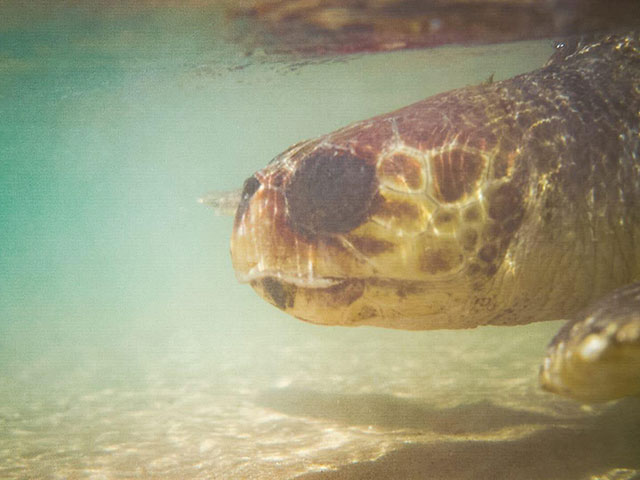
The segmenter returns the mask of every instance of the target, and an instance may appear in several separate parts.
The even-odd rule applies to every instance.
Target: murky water
[[[244,178],[294,142],[421,99],[433,93],[486,80],[494,72],[496,80],[541,66],[552,50],[548,41],[470,48],[448,48],[332,59],[307,65],[276,62],[257,53],[250,57],[222,40],[220,20],[212,10],[201,8],[79,9],[11,8],[3,4],[0,42],[0,478],[91,479],[133,478],[430,478],[637,479],[640,462],[640,405],[632,400],[591,409],[538,391],[536,375],[546,344],[561,323],[553,322],[514,328],[485,327],[470,331],[413,332],[319,327],[298,322],[264,303],[247,287],[236,283],[227,252],[232,219],[215,217],[195,200],[206,191],[239,188]]]

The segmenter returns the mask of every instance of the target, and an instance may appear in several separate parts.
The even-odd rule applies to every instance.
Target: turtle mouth
[[[359,279],[324,279],[320,282],[302,283],[295,284],[273,276],[266,276],[250,281],[251,286],[263,298],[278,308],[302,320],[313,323],[332,324],[347,324],[352,323],[353,309],[357,309],[365,294],[367,286],[365,280]]]
[[[263,270],[252,275],[246,274],[239,277],[250,284],[260,297],[279,309],[301,320],[314,324],[352,326],[366,325],[415,330],[446,328],[467,328],[478,324],[469,325],[466,319],[469,313],[466,301],[468,294],[464,289],[456,296],[440,283],[394,279],[390,278],[349,276],[307,277]]]
[[[266,281],[278,282],[282,284],[289,285],[301,288],[314,289],[324,289],[345,283],[351,280],[347,278],[333,277],[303,276],[290,274],[280,271],[256,270],[245,273],[241,272],[236,272],[236,277],[239,282],[253,284]]]
[[[353,304],[364,295],[366,287],[365,280],[352,278],[305,276],[287,274],[281,271],[263,271],[237,274],[239,281],[250,284],[253,289],[264,299],[281,310],[287,312],[299,319],[313,323],[331,323],[329,317],[335,317],[342,319]],[[318,318],[325,318],[324,322]]]

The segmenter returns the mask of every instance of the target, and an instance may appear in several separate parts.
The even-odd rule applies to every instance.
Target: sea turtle
[[[232,262],[240,281],[249,283],[265,299],[296,318],[319,324],[352,326],[365,325],[404,329],[452,329],[491,325],[515,325],[544,320],[570,319],[550,344],[539,376],[543,388],[582,401],[602,401],[640,393],[640,148],[640,32],[630,32],[559,42],[556,52],[543,68],[503,81],[486,83],[439,94],[391,113],[364,120],[321,137],[295,144],[245,181],[236,213],[231,243]]]

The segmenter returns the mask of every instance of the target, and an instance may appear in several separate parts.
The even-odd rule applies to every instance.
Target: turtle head
[[[404,139],[398,120],[374,119],[321,138],[293,146],[247,180],[236,215],[230,251],[239,281],[248,282],[266,300],[298,318],[315,323],[351,325],[365,324],[408,329],[471,327],[483,322],[483,316],[492,311],[491,284],[508,265],[507,248],[523,216],[522,196],[507,178],[494,179],[493,152],[455,136],[429,147]]]

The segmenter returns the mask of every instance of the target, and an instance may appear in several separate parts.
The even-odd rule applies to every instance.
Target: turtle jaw
[[[257,267],[246,273],[236,270],[236,278],[239,283],[248,283],[252,285],[256,283],[265,282],[277,282],[289,285],[293,288],[298,287],[312,289],[322,289],[331,287],[343,283],[346,279],[338,277],[330,277],[324,278],[308,276],[293,275],[289,275],[281,271],[275,270],[261,270]]]
[[[359,278],[332,278],[290,282],[283,277],[267,276],[254,276],[249,282],[259,296],[286,313],[300,320],[319,325],[344,326],[373,326],[396,329],[413,330],[470,328],[486,322],[479,318],[469,314],[469,290],[462,287],[455,279],[450,279],[460,287],[453,294],[451,282],[404,281],[377,277]]]
[[[320,279],[312,283],[293,283],[274,276],[266,276],[249,282],[256,292],[267,301],[283,311],[297,318],[311,323],[331,325],[352,325],[357,324],[357,316],[365,289],[365,281],[357,279]]]

